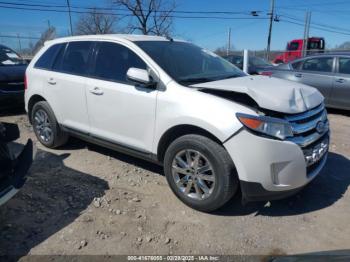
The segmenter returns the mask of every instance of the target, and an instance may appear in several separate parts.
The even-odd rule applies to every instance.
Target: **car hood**
[[[314,88],[298,83],[281,79],[263,76],[245,76],[243,77],[233,78],[203,83],[192,85],[192,87],[196,87],[200,89],[206,89],[228,91],[247,94],[249,96],[262,108],[279,112],[291,114],[303,112],[317,106],[323,102],[324,98],[318,90]]]

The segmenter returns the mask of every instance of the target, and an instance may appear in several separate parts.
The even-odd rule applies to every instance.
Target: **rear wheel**
[[[238,187],[238,180],[233,162],[225,149],[221,145],[206,137],[198,135],[186,135],[175,140],[169,147],[166,152],[164,160],[164,169],[167,180],[172,190],[180,200],[189,206],[200,211],[209,212],[219,208],[229,201],[236,192]]]
[[[32,111],[31,119],[33,126],[34,131],[38,140],[45,146],[49,148],[56,148],[66,143],[68,139],[68,135],[61,129],[51,108],[46,101],[42,101],[35,104]]]

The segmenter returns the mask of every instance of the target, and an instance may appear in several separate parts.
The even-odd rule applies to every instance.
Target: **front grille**
[[[293,137],[287,139],[287,140],[295,143],[300,146],[304,154],[306,164],[307,168],[307,172],[308,176],[312,174],[319,166],[325,158],[328,150],[329,138],[329,124],[327,116],[327,112],[323,103],[322,104],[310,110],[303,113],[291,115],[284,116],[284,119],[288,121],[292,125]]]
[[[297,144],[303,149],[316,143],[323,139],[329,132],[329,123],[327,117],[327,112],[323,103],[322,104],[310,110],[300,114],[288,115],[283,118],[291,124],[294,136],[287,140]]]

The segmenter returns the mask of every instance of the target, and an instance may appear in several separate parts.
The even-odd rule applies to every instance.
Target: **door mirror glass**
[[[129,68],[127,72],[127,79],[132,82],[137,84],[141,84],[150,87],[148,86],[152,86],[155,84],[153,80],[150,76],[147,70],[143,69],[135,68]]]

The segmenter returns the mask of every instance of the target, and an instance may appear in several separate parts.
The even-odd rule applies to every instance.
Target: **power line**
[[[256,13],[260,13],[263,11],[209,11],[194,11],[174,10],[159,10],[159,12],[169,12],[187,14],[222,14],[226,15],[239,14],[251,15],[253,12]],[[0,1],[0,4],[12,5],[17,6],[35,7],[56,8],[67,8],[67,5],[55,5],[39,4],[17,3]],[[70,5],[70,7],[76,9],[97,10],[103,10],[108,11],[112,10],[117,11],[128,11],[128,9],[122,8],[116,8],[112,7],[108,8],[100,7],[94,7],[84,6]],[[146,11],[144,10],[139,10],[142,11]]]
[[[16,39],[20,38],[22,39],[37,40],[41,38],[39,37],[22,36],[18,35],[20,36],[7,35],[4,35],[0,34],[0,38],[12,38]]]
[[[167,17],[186,19],[212,19],[233,20],[256,20],[269,19],[266,17],[232,17],[212,16],[186,16],[174,15],[170,15]],[[0,8],[11,9],[22,10],[31,11],[52,12],[64,13],[68,13],[70,11],[66,10],[49,9],[35,8],[14,7],[0,5]],[[124,14],[108,12],[109,13],[103,12],[95,12],[96,14],[107,15],[120,15],[125,17],[127,16],[132,17],[135,15],[129,14]],[[82,14],[89,14],[92,12],[83,11],[71,10],[71,13]]]

